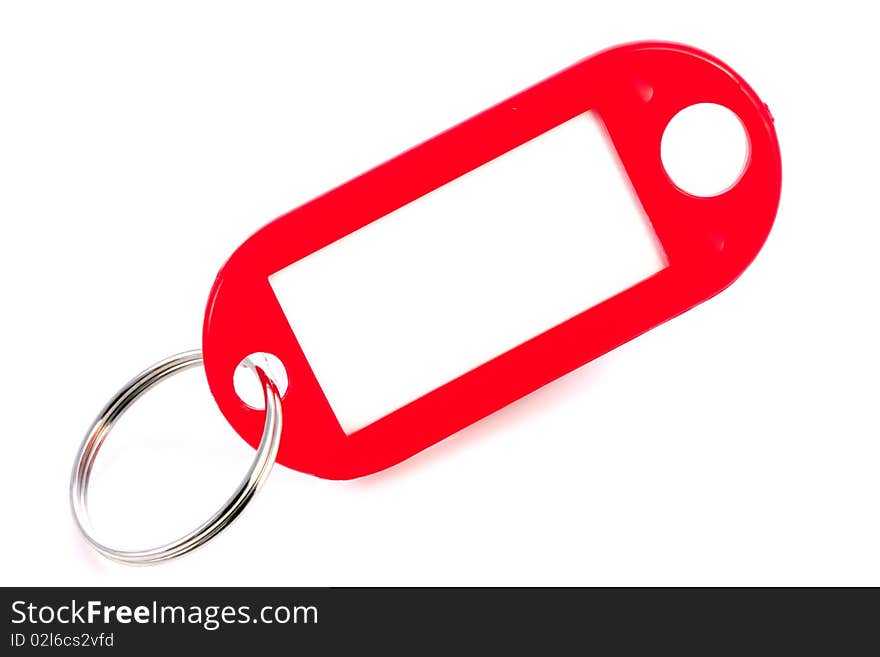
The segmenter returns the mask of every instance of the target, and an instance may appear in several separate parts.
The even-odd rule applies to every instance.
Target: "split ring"
[[[170,376],[202,364],[202,351],[194,350],[175,355],[157,363],[138,375],[121,388],[103,409],[89,430],[78,451],[70,483],[70,501],[74,517],[81,533],[94,549],[109,559],[128,564],[143,565],[166,561],[183,555],[205,544],[233,522],[253,498],[266,480],[276,459],[282,431],[281,397],[276,384],[261,367],[247,359],[243,362],[258,376],[264,392],[266,414],[262,437],[253,463],[237,489],[218,511],[198,527],[179,539],[158,547],[140,550],[122,550],[105,545],[96,538],[88,513],[88,488],[93,465],[100,448],[117,421],[132,404],[154,386]]]

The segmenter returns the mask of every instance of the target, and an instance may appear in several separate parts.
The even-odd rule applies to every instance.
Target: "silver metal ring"
[[[165,379],[202,363],[202,351],[194,350],[175,355],[157,363],[138,375],[121,388],[100,413],[89,430],[78,451],[70,483],[70,498],[73,515],[83,536],[98,552],[110,559],[127,564],[144,565],[169,560],[185,554],[205,544],[233,522],[263,485],[275,461],[282,431],[281,397],[275,383],[263,369],[247,359],[244,363],[258,375],[264,391],[266,415],[262,437],[253,463],[238,488],[219,510],[195,530],[176,540],[155,548],[140,550],[122,550],[107,546],[95,538],[88,511],[88,488],[93,465],[101,446],[116,422],[133,403],[150,389]]]

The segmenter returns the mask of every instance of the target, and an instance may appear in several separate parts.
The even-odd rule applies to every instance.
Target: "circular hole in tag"
[[[280,359],[271,353],[261,352],[255,352],[243,359],[236,368],[233,377],[234,390],[243,403],[253,410],[263,410],[265,406],[263,391],[258,378],[248,368],[245,361],[250,361],[260,366],[269,376],[277,387],[282,399],[287,391],[289,382],[286,369]]]
[[[661,143],[661,159],[667,174],[675,185],[683,191],[694,196],[709,197],[718,195],[734,186],[742,175],[748,160],[749,149],[748,138],[741,122],[736,114],[724,106],[712,103],[701,103],[686,107],[677,113],[666,126]]]

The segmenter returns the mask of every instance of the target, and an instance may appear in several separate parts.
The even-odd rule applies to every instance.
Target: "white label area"
[[[647,278],[667,266],[664,255],[597,116],[592,111],[571,120],[268,277],[270,284],[344,432],[352,433],[493,358]]]

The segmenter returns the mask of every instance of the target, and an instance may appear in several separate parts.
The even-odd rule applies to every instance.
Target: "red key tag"
[[[374,473],[395,464],[720,292],[740,275],[761,248],[772,225],[780,196],[781,168],[777,141],[768,109],[740,77],[717,59],[689,47],[663,43],[638,43],[610,49],[582,61],[273,221],[245,242],[220,271],[208,302],[203,335],[204,361],[210,388],[225,417],[248,442],[258,445],[266,414],[243,403],[233,387],[233,372],[248,355],[264,352],[278,357],[290,382],[281,402],[284,420],[277,461],[298,470],[331,479],[347,479]],[[504,215],[475,207],[471,215],[455,199],[474,198],[471,189],[518,203],[517,190],[492,181],[498,167],[509,167],[505,154],[544,148],[578,132],[586,113],[601,121],[660,248],[636,238],[625,248],[653,254],[615,280],[582,278],[583,296],[561,302],[534,282],[580,280],[579,261],[625,255],[618,245],[552,238],[568,206],[551,197],[531,209],[537,220],[528,228],[504,223]],[[748,139],[750,155],[735,185],[713,197],[694,197],[675,186],[661,163],[661,139],[668,123],[682,109],[701,102],[722,105],[738,115]],[[404,327],[383,325],[382,289],[412,277],[418,293],[413,322]],[[456,282],[469,290],[456,296],[435,285],[419,288],[419,272],[459,258],[482,265],[480,274]],[[529,270],[529,254],[502,249],[507,232],[540,248],[560,248],[552,272]],[[376,244],[391,230],[398,241],[413,228],[411,247],[381,261],[373,257]],[[430,342],[415,350],[408,336],[415,330],[433,329],[446,343],[443,358],[430,360]],[[506,329],[501,343],[488,341],[475,327],[499,318]],[[470,243],[487,243],[479,231],[495,236],[500,247],[475,252]],[[399,390],[389,384],[385,365],[411,381]],[[330,277],[326,296],[316,295],[308,285],[317,277]],[[377,330],[400,336],[381,349],[375,348]],[[316,345],[328,336],[339,339],[332,357]],[[346,398],[368,399],[370,408],[347,408]],[[578,173],[566,172],[566,188],[578,187]],[[345,361],[358,360],[360,366],[345,374]],[[460,350],[448,358],[450,344]],[[430,206],[427,216],[414,210]],[[443,309],[456,308],[457,319]]]

